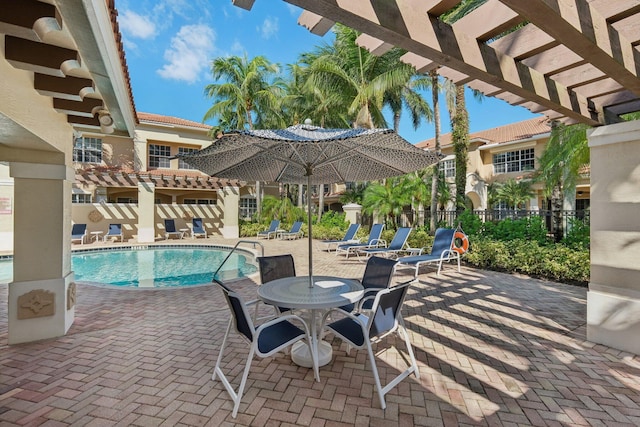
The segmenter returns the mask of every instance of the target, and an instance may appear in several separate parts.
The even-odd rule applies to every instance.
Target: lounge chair
[[[206,238],[207,234],[202,218],[192,218],[192,237],[195,238],[199,236]]]
[[[78,241],[83,245],[85,241],[87,236],[87,224],[77,223],[73,224],[72,228],[71,237],[71,242]]]
[[[176,236],[181,239],[183,236],[183,232],[176,229],[175,223],[174,219],[166,219],[164,220],[165,228],[165,240],[169,239],[169,237],[173,235]]]
[[[356,243],[359,241],[355,237],[360,227],[360,224],[354,223],[349,226],[344,236],[341,240],[325,240],[318,243],[325,245],[324,246],[323,250],[331,251],[331,249],[336,247],[341,244]]]
[[[123,241],[123,237],[122,228],[121,224],[117,223],[113,224],[109,224],[109,227],[107,233],[103,238],[103,242],[107,242],[107,239],[115,238],[119,238],[122,243]]]
[[[386,247],[367,248],[365,249],[359,250],[355,253],[359,256],[362,255],[369,257],[373,255],[391,257],[397,258],[399,253],[403,251],[409,236],[412,230],[410,227],[401,227],[396,232],[390,244]]]
[[[444,261],[457,260],[458,270],[460,273],[460,254],[452,248],[454,241],[454,237],[456,230],[452,229],[440,228],[436,230],[433,244],[429,254],[422,254],[424,248],[420,250],[419,255],[406,256],[398,258],[398,263],[397,268],[414,268],[414,278],[417,278],[418,272],[421,265],[432,263],[438,263],[438,267],[437,274],[439,275]]]
[[[282,232],[278,233],[278,237],[285,240],[296,239],[303,237],[303,233],[301,229],[303,222],[301,221],[296,221],[294,223],[289,231]]]
[[[351,254],[356,254],[358,250],[376,247],[380,245],[384,245],[386,243],[381,239],[381,235],[385,224],[373,224],[371,228],[369,236],[367,241],[363,243],[353,243],[341,244],[336,247],[336,255],[345,253],[347,259]]]
[[[272,236],[276,237],[278,230],[279,232],[280,221],[276,219],[275,219],[271,221],[271,222],[268,230],[261,231],[257,233],[257,237],[265,237],[269,240]]]

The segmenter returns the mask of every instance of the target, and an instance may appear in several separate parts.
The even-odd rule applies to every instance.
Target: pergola
[[[423,73],[436,68],[439,74],[457,84],[464,84],[485,94],[545,115],[551,119],[569,123],[581,122],[593,125],[614,123],[620,121],[619,115],[640,110],[640,82],[638,78],[640,31],[640,3],[635,0],[489,0],[452,25],[443,22],[438,18],[459,4],[461,0],[286,0],[305,9],[297,22],[316,34],[322,35],[338,22],[362,32],[358,43],[377,55],[395,46],[408,50],[402,59]],[[233,0],[234,5],[247,9],[253,5],[254,0]],[[504,32],[520,27],[502,37]]]
[[[594,126],[607,125],[591,131],[589,138],[591,149],[591,243],[591,277],[588,296],[588,339],[640,354],[640,272],[636,260],[640,252],[640,226],[637,219],[640,215],[640,121],[621,123],[623,114],[640,111],[640,50],[640,1],[633,0],[489,0],[450,26],[438,18],[459,4],[461,0],[285,0],[305,9],[297,22],[317,34],[325,34],[337,21],[361,32],[358,44],[376,54],[381,54],[394,46],[408,50],[402,59],[423,73],[435,69],[439,74],[459,85],[466,85],[483,93],[567,124],[582,122]],[[255,0],[232,0],[234,5],[250,10]]]

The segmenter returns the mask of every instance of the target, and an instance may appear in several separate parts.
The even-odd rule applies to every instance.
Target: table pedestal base
[[[312,359],[309,348],[305,342],[299,341],[292,346],[291,351],[291,358],[293,362],[300,366],[309,368],[313,367]],[[319,367],[327,365],[332,360],[332,347],[327,341],[318,341],[318,365]]]

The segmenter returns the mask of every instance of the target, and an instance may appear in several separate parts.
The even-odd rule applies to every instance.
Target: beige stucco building
[[[546,117],[539,117],[470,134],[465,193],[475,210],[493,209],[489,202],[489,186],[494,183],[502,183],[510,179],[530,181],[534,194],[524,208],[534,211],[550,209],[548,198],[544,194],[542,183],[534,182],[533,178],[539,166],[539,159],[543,153],[549,140],[551,132],[549,121]],[[586,168],[578,180],[574,193],[565,195],[564,209],[582,211],[590,207],[590,170]],[[454,186],[455,170],[454,152],[450,132],[441,136],[441,151],[446,156],[441,162],[441,168],[449,184]],[[425,148],[434,148],[435,140],[429,139],[415,145]]]

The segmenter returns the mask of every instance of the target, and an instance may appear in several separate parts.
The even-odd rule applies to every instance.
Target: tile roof
[[[134,118],[138,123],[138,121],[131,83],[129,70],[126,59],[126,56],[122,39],[122,35],[120,31],[117,16],[118,16],[118,12],[115,6],[115,0],[107,0],[107,6],[109,11],[112,28],[119,53],[119,58],[123,73],[131,107],[134,114]]]
[[[486,144],[499,144],[508,142],[528,139],[537,136],[549,133],[551,129],[549,125],[547,117],[537,117],[532,119],[473,133],[469,135],[469,141],[480,140],[486,140]],[[432,148],[436,142],[434,138],[420,142],[415,145],[420,148]],[[451,133],[441,135],[440,143],[442,147],[447,146],[452,144]]]
[[[178,126],[205,129],[210,130],[212,126],[198,122],[170,116],[166,116],[158,114],[150,113],[138,112],[137,114],[139,121],[151,122],[168,125],[173,125]]]

